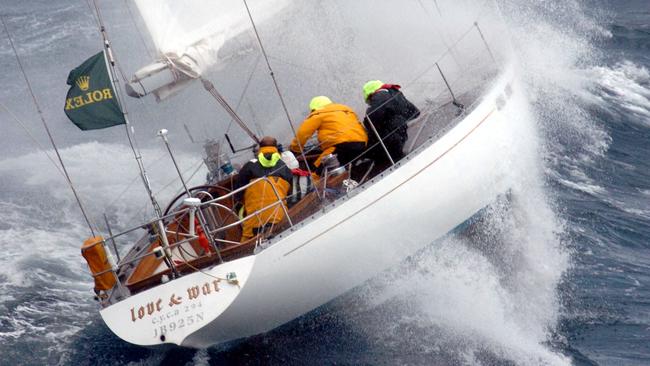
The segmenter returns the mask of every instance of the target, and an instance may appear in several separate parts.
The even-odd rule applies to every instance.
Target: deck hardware
[[[239,283],[237,276],[238,275],[234,272],[228,272],[226,275],[226,280],[229,284],[233,284],[238,285]]]

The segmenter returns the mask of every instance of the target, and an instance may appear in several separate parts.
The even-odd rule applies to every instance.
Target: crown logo
[[[89,86],[90,77],[88,76],[79,76],[81,77],[77,78],[76,83],[81,90],[84,91],[88,90],[90,85]]]

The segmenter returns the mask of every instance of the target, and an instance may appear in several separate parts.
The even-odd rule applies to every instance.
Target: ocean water
[[[27,132],[3,109],[4,105],[24,123],[39,144],[52,153],[17,68],[4,32],[0,36],[0,119],[4,128],[0,142],[0,364],[155,365],[359,364],[368,365],[650,365],[650,143],[650,3],[646,0],[498,1],[504,37],[516,56],[531,108],[517,117],[525,118],[536,128],[521,138],[535,148],[521,158],[511,200],[494,205],[468,231],[431,244],[399,265],[321,308],[274,331],[233,344],[201,350],[175,348],[150,349],[129,345],[112,334],[102,321],[92,298],[91,281],[78,249],[88,231],[62,178]],[[61,112],[67,72],[98,49],[99,41],[85,0],[44,1],[3,0],[0,13],[10,28],[62,155],[93,219],[100,227],[104,211],[114,227],[124,227],[151,214],[137,172],[120,127],[81,134]],[[167,156],[153,136],[156,129],[170,124],[177,108],[170,104],[156,105],[146,102],[130,102],[145,163],[162,203],[179,190]],[[130,71],[147,62],[148,51],[133,27],[142,24],[128,15],[134,5],[104,6],[118,54]],[[206,174],[200,163],[200,148],[180,133],[171,135],[181,168],[198,184]],[[216,135],[205,121],[188,121],[194,135]],[[432,3],[424,1],[404,1],[404,7],[421,8],[424,15],[436,15]],[[186,118],[209,120],[211,113],[199,111]],[[178,99],[191,106],[194,94],[185,93]],[[347,65],[339,60],[325,66],[334,69]],[[348,41],[370,42],[360,33]],[[358,5],[350,5],[350,11],[371,12]],[[337,15],[347,8],[323,9]],[[443,12],[451,2],[437,1]],[[470,7],[483,2],[460,1]],[[252,117],[257,106],[246,106]]]

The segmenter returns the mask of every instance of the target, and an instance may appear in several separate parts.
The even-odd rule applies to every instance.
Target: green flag
[[[87,60],[69,73],[67,84],[71,86],[67,94],[65,112],[69,119],[82,130],[100,129],[126,123],[125,119],[115,95],[115,93],[107,67],[107,62],[103,51]]]

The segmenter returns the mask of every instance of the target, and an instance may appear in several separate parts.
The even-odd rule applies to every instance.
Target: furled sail
[[[200,76],[204,71],[218,62],[217,54],[227,39],[235,36],[249,29],[250,22],[242,0],[134,0],[157,49],[160,59],[136,72],[127,88],[129,95],[138,98],[153,92],[159,100],[172,95]],[[254,8],[256,20],[263,20],[279,10],[282,2],[272,1],[264,1]]]

